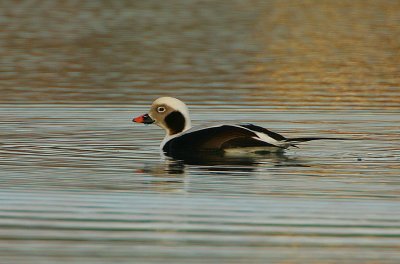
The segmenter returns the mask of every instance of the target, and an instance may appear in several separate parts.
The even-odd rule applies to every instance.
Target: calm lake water
[[[261,156],[231,157],[221,160],[205,160],[198,164],[188,164],[161,157],[157,148],[164,134],[157,126],[147,126],[131,123],[131,117],[145,111],[148,107],[49,107],[29,105],[22,107],[2,107],[0,112],[8,114],[1,117],[0,176],[0,248],[3,261],[10,263],[26,262],[35,263],[71,262],[80,263],[147,262],[200,263],[205,260],[223,263],[274,262],[355,262],[397,263],[400,259],[400,189],[400,158],[398,127],[400,116],[395,112],[368,111],[292,110],[245,107],[217,109],[210,106],[196,106],[192,108],[194,123],[202,123],[217,117],[226,122],[237,120],[257,123],[289,136],[312,135],[337,135],[358,139],[350,141],[320,141],[302,145],[299,149],[288,150],[284,156],[268,155]]]
[[[396,1],[206,1],[184,0],[162,1],[30,1],[0,2],[0,231],[0,263],[338,263],[400,263],[400,2]],[[132,118],[146,112],[153,99],[166,95],[178,97],[188,103],[194,124],[218,122],[245,122],[260,125],[289,137],[308,136],[344,137],[352,140],[311,142],[289,150],[283,155],[258,155],[219,157],[205,157],[201,160],[186,162],[171,159],[160,154],[158,147],[165,133],[157,127],[131,123]]]

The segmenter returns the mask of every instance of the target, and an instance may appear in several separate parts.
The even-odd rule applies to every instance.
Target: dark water
[[[175,1],[5,1],[0,4],[0,263],[346,263],[400,263],[400,52],[400,5],[398,1]],[[164,135],[158,127],[133,124],[131,118],[146,112],[152,100],[163,95],[177,96],[189,104],[194,125],[215,121],[255,123],[290,137],[303,136],[335,136],[355,139],[344,141],[316,141],[289,150],[282,155],[256,155],[220,157],[205,157],[201,160],[183,162],[160,155],[158,146]]]

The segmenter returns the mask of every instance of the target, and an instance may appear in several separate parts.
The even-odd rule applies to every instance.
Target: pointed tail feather
[[[298,143],[311,141],[318,140],[351,140],[347,138],[342,138],[324,137],[299,137],[297,138],[287,138],[286,141],[289,142],[293,142]]]

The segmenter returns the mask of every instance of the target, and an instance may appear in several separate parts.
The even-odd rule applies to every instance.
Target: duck
[[[282,135],[260,126],[248,123],[230,124],[220,124],[209,126],[200,126],[192,127],[188,106],[182,101],[173,97],[160,97],[153,102],[148,113],[135,117],[132,121],[136,123],[149,124],[155,124],[165,130],[165,136],[161,143],[160,148],[164,153],[170,156],[184,153],[188,154],[210,152],[228,152],[232,151],[257,152],[282,152],[290,147],[297,147],[299,143],[316,140],[327,139],[331,139],[335,140],[339,138],[317,137],[304,137],[288,138]]]

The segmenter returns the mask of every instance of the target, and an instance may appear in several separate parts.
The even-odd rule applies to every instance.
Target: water
[[[192,106],[194,123],[203,123],[216,116],[223,121],[244,120],[262,125],[289,136],[312,135],[340,135],[359,140],[341,142],[333,141],[312,142],[287,151],[284,156],[270,155],[226,158],[192,165],[160,157],[158,146],[164,134],[159,128],[131,123],[130,118],[145,111],[148,107],[41,107],[29,105],[22,107],[5,107],[0,110],[9,114],[1,120],[0,176],[1,242],[0,247],[2,259],[10,263],[26,262],[35,263],[100,263],[141,261],[145,262],[198,263],[205,260],[225,263],[258,262],[308,262],[329,260],[349,262],[385,261],[394,263],[399,260],[400,228],[398,220],[400,216],[399,189],[400,151],[397,145],[399,116],[396,112],[335,111],[325,110],[318,111],[247,108],[214,109],[203,106]]]
[[[398,49],[400,30],[400,7],[397,1],[248,1],[244,0],[208,2],[187,0],[159,1],[5,1],[0,4],[0,215],[0,263],[330,263],[400,263],[400,257],[400,114],[400,59]],[[164,95],[176,96],[189,103],[193,124],[216,122],[249,122],[265,127],[289,137],[308,136],[345,137],[353,140],[339,141],[315,141],[288,150],[282,155],[258,155],[219,157],[207,156],[200,160],[182,162],[160,155],[159,145],[164,135],[158,127],[131,123],[132,118],[147,111],[152,100]]]
[[[62,2],[26,0],[16,3],[0,3],[0,24],[3,29],[0,33],[1,76],[0,85],[2,91],[0,103],[33,103],[146,104],[160,95],[178,96],[186,101],[201,103],[227,103],[242,104],[288,106],[313,106],[343,108],[399,108],[400,59],[399,55],[400,29],[400,7],[398,1],[369,1],[359,0],[334,3],[315,1],[292,3],[285,1],[258,1],[234,0],[205,3],[192,0],[155,1],[99,1],[95,2],[67,1]]]

